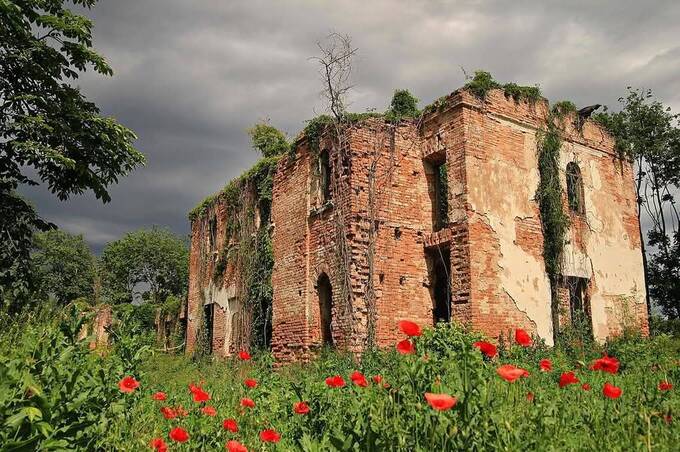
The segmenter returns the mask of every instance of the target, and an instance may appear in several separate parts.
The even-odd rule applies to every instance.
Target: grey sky
[[[187,212],[205,196],[217,190],[256,161],[258,155],[250,149],[246,129],[258,120],[267,119],[293,137],[320,110],[318,70],[307,58],[315,53],[315,43],[331,31],[350,34],[357,49],[351,110],[384,109],[395,88],[409,88],[424,105],[464,84],[461,66],[469,72],[482,68],[489,71],[499,80],[538,85],[550,100],[570,99],[578,105],[601,103],[614,107],[628,85],[649,88],[676,111],[680,111],[680,3],[676,1],[525,1],[269,0],[103,0],[89,13],[95,19],[95,48],[106,56],[116,72],[112,79],[85,74],[79,84],[102,109],[138,133],[137,147],[146,155],[149,163],[111,189],[113,201],[105,206],[89,195],[61,203],[43,189],[24,190],[44,217],[71,232],[84,234],[95,250],[128,231],[144,226],[164,225],[181,234],[188,234]]]

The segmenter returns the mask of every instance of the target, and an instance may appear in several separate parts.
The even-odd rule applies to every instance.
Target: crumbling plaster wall
[[[613,140],[592,123],[586,123],[581,134],[568,127],[569,139],[563,145],[561,155],[562,184],[566,186],[566,165],[570,162],[576,162],[581,170],[584,188],[585,215],[572,215],[572,227],[569,232],[569,242],[565,247],[565,274],[592,278],[589,292],[594,336],[601,341],[612,335],[620,334],[624,326],[640,328],[646,335],[648,331],[648,321],[646,312],[645,287],[632,164],[615,156]]]
[[[540,214],[534,198],[539,181],[535,131],[540,117],[545,114],[545,105],[541,103],[533,104],[508,100],[499,90],[488,93],[486,104],[465,93],[461,101],[466,117],[464,133],[466,137],[467,211],[470,238],[471,294],[473,325],[493,337],[505,334],[518,326],[534,332],[551,344],[553,339],[550,303],[550,285],[544,266]]]

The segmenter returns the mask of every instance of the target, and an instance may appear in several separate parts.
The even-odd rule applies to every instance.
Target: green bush
[[[88,350],[89,337],[81,337],[82,328],[88,319],[79,313],[74,306],[64,309],[47,306],[35,312],[27,312],[15,319],[5,317],[0,320],[3,333],[0,337],[0,444],[3,450],[91,450],[107,448],[101,441],[111,427],[128,423],[127,412],[139,395],[126,396],[118,389],[118,382],[126,375],[134,375],[140,379],[139,366],[145,357],[146,348],[141,346],[135,336],[116,335],[115,352],[105,356]]]

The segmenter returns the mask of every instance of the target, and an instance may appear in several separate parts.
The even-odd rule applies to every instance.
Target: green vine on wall
[[[543,253],[545,268],[549,278],[551,287],[551,306],[554,332],[557,332],[559,327],[558,314],[559,302],[557,298],[557,287],[562,268],[562,261],[566,234],[570,225],[570,218],[564,210],[563,201],[563,191],[560,175],[560,151],[563,139],[564,119],[567,115],[576,111],[575,105],[567,100],[555,104],[550,111],[546,120],[545,129],[539,131],[537,138],[538,166],[540,179],[536,195],[539,207],[544,239],[544,248]]]

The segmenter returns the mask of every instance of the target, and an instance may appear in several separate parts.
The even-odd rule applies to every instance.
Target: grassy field
[[[22,335],[5,331],[0,342],[0,374],[3,393],[0,399],[0,441],[4,440],[4,450],[67,449],[150,450],[154,439],[158,450],[223,450],[231,444],[232,450],[409,450],[678,450],[680,443],[680,397],[674,384],[680,383],[679,341],[666,336],[651,339],[629,338],[602,345],[575,342],[568,347],[550,349],[539,344],[520,346],[511,337],[493,358],[486,355],[474,344],[483,338],[454,325],[445,325],[408,339],[415,352],[401,355],[395,349],[366,354],[361,361],[330,351],[312,363],[273,370],[271,356],[260,353],[247,360],[236,357],[226,360],[196,362],[187,357],[148,353],[138,338],[121,331],[112,350],[104,357],[87,351],[83,345],[71,339],[72,332],[50,319],[48,327],[25,327]],[[606,353],[619,361],[597,361]]]

